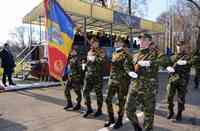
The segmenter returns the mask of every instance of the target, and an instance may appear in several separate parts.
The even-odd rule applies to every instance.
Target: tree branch
[[[195,6],[196,6],[199,11],[200,11],[200,5],[198,5],[198,3],[193,0],[186,0],[191,3]]]

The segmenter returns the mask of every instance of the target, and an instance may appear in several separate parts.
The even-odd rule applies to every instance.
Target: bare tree
[[[200,27],[199,23],[200,17],[200,0],[195,0],[197,1],[193,0],[185,0],[187,1],[195,7],[196,7],[198,11],[197,16],[197,21],[196,26],[198,29],[198,34],[197,38],[196,43],[197,48],[200,49]],[[195,11],[194,9],[193,11]]]
[[[12,30],[10,33],[11,38],[14,40],[23,47],[25,47],[25,43],[26,31],[26,27],[22,26],[18,26],[20,27],[16,27],[13,32]]]
[[[118,11],[123,12],[129,14],[130,14],[130,11],[132,15],[137,14],[143,16],[144,16],[147,11],[147,0],[113,0],[113,9],[118,10]]]

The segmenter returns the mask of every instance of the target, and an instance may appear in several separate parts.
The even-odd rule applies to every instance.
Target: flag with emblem
[[[72,46],[74,35],[74,24],[71,19],[65,12],[56,0],[44,0],[44,4],[46,13],[46,29],[48,44],[48,57],[49,73],[52,77],[60,81],[64,73],[65,67],[67,64],[67,59]]]

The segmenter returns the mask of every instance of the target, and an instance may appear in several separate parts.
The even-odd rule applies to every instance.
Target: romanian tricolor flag
[[[49,73],[52,77],[58,80],[61,80],[62,77],[64,72],[65,67],[67,63],[67,59],[72,46],[74,34],[74,25],[71,19],[68,15],[66,15],[64,11],[56,0],[44,0],[44,2],[46,13],[46,28],[48,44],[48,57]]]

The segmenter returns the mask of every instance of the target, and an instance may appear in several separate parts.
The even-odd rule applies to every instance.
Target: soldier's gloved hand
[[[173,67],[169,66],[168,68],[167,66],[167,71],[170,73],[174,73],[175,71],[175,69]]]
[[[94,62],[96,57],[94,56],[88,56],[88,60],[92,62]]]
[[[148,60],[144,61],[138,61],[138,64],[143,67],[150,67],[151,63],[151,61],[146,61]]]
[[[186,65],[187,63],[187,61],[185,60],[178,60],[177,63],[179,65]]]
[[[138,74],[134,72],[129,72],[128,75],[132,78],[134,79],[138,78]]]
[[[82,70],[85,71],[86,69],[87,64],[86,66],[86,64],[82,64]]]

